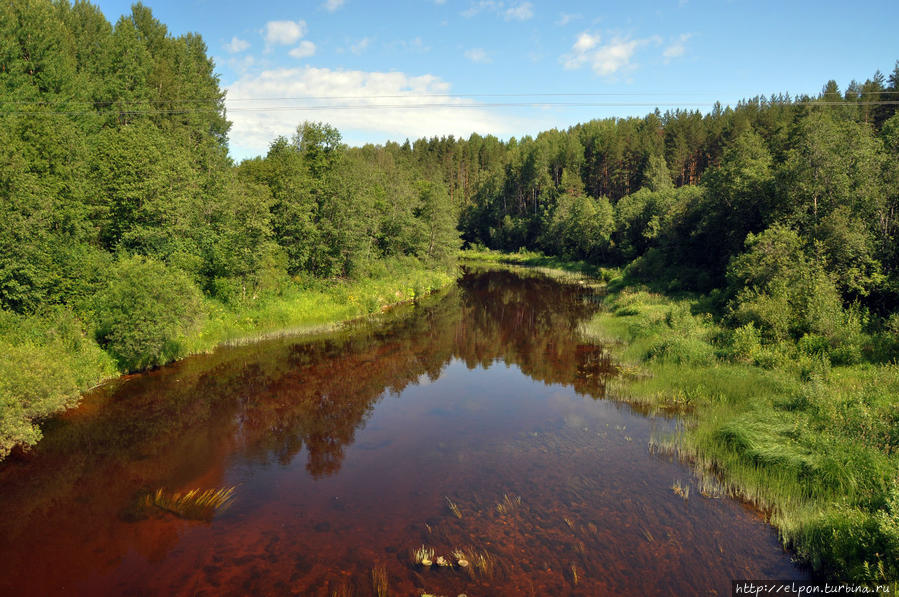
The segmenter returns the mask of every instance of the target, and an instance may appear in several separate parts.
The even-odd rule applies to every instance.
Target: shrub
[[[71,312],[63,308],[56,308],[40,315],[26,316],[0,311],[0,461],[18,444],[32,445],[40,439],[41,433],[38,425],[41,420],[76,404],[82,391],[116,372],[111,361],[90,338],[85,337],[82,324]]]
[[[197,327],[202,316],[200,291],[183,272],[167,268],[163,263],[143,257],[133,257],[122,260],[116,265],[108,287],[96,297],[94,316],[97,323],[96,339],[116,360],[123,371],[133,371],[160,365],[175,359],[183,354],[181,343],[183,336]]]

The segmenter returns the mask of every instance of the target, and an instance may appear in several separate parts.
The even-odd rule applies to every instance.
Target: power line
[[[99,101],[77,100],[60,100],[56,101],[38,100],[0,100],[0,104],[34,105],[81,104],[97,106],[143,104],[167,104],[224,102],[293,101],[345,101],[349,100],[362,101],[381,99],[459,98],[475,98],[578,97],[685,97],[708,96],[713,94],[706,92],[535,92],[531,93],[445,93],[354,95],[324,95],[265,97],[245,97],[229,98],[225,95],[220,97],[198,98],[147,99]],[[899,94],[899,90],[883,90],[869,93],[873,95],[884,95]],[[847,98],[836,103],[842,104],[863,105],[873,102],[858,102]],[[757,98],[767,101],[763,94],[740,101],[751,101]],[[811,97],[806,94],[798,94],[793,97]],[[717,102],[703,102],[703,105],[713,105]],[[798,102],[784,101],[792,104]],[[861,92],[859,96],[867,94]]]
[[[348,110],[382,110],[450,108],[455,109],[516,108],[547,108],[551,107],[578,108],[640,107],[645,108],[698,108],[715,106],[719,102],[659,102],[655,103],[639,102],[486,102],[468,103],[446,102],[426,103],[362,104],[330,104],[256,107],[225,107],[225,112],[266,112]],[[207,114],[220,114],[219,109],[130,110],[113,110],[104,113],[125,116]],[[899,105],[899,100],[853,102],[812,100],[797,102],[782,102],[782,106],[823,106],[842,107]],[[99,110],[0,110],[0,116],[9,115],[54,115],[71,116],[97,114],[104,114]]]

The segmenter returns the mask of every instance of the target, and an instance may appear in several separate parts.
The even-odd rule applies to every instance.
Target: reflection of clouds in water
[[[582,416],[578,414],[570,413],[564,416],[564,421],[566,425],[571,428],[582,428],[586,427],[586,419]]]

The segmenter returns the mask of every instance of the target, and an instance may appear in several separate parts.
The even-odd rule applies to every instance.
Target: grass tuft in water
[[[422,544],[419,548],[413,548],[410,552],[410,559],[414,565],[420,565],[426,567],[430,567],[433,562],[435,550]]]
[[[521,504],[521,496],[511,496],[507,494],[503,494],[503,500],[496,504],[496,511],[501,514],[507,514],[518,508]]]
[[[451,511],[457,518],[461,519],[462,515],[461,511],[456,503],[454,503],[447,495],[445,498],[448,506]]]
[[[689,484],[685,483],[682,484],[680,480],[675,480],[672,486],[672,489],[675,494],[680,497],[686,502],[689,498],[690,488]]]
[[[235,487],[203,490],[195,489],[183,493],[179,492],[170,492],[161,488],[146,497],[147,505],[156,507],[185,519],[210,521],[216,513],[221,512],[228,508],[233,503]]]
[[[372,568],[371,574],[372,578],[372,584],[374,592],[377,597],[386,597],[388,593],[389,580],[386,568],[383,564],[378,564]]]

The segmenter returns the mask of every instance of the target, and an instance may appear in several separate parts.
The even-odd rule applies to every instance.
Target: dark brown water
[[[193,358],[155,372],[118,381],[86,398],[83,406],[51,424],[41,445],[32,454],[0,464],[0,595],[104,595],[236,594],[373,595],[372,568],[383,567],[393,595],[659,595],[729,594],[731,578],[803,578],[759,516],[732,500],[703,498],[694,487],[686,501],[671,490],[675,480],[689,486],[692,477],[684,466],[649,453],[650,433],[671,429],[672,421],[644,416],[603,397],[606,381],[615,372],[601,348],[577,342],[576,326],[593,310],[588,291],[542,278],[489,270],[465,275],[457,288],[437,299],[394,315],[391,321],[316,341],[278,340]],[[149,491],[236,486],[234,504],[208,521],[186,520],[143,503]],[[455,548],[484,555],[485,566],[422,568],[411,563],[409,551],[424,544],[447,557]]]

